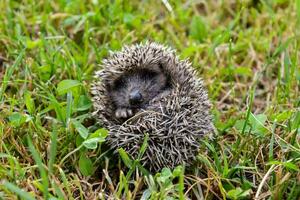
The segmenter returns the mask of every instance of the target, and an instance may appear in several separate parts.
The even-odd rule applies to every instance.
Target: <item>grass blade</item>
[[[48,180],[48,176],[44,166],[42,162],[42,160],[38,152],[37,151],[34,147],[31,140],[28,135],[27,139],[29,148],[32,155],[37,165],[42,179],[43,193],[44,199],[48,199],[49,194],[48,190],[49,184]]]
[[[50,175],[51,173],[52,175],[53,169],[53,165],[55,162],[56,155],[57,151],[57,126],[54,122],[53,124],[53,130],[51,134],[51,140],[50,153],[48,165]]]
[[[21,198],[27,200],[34,200],[36,199],[27,192],[23,190],[17,186],[9,182],[7,182],[5,181],[3,185],[9,190],[14,193],[18,195]]]
[[[5,74],[3,78],[2,85],[0,89],[0,101],[4,100],[3,99],[3,95],[7,87],[8,83],[8,82],[11,78],[13,74],[16,69],[20,64],[25,54],[25,49],[23,49],[19,54],[16,60],[12,66],[7,69]]]

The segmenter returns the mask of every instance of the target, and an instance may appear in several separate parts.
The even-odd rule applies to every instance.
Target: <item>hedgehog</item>
[[[95,72],[95,79],[92,85],[91,90],[93,106],[94,110],[93,115],[103,126],[109,130],[109,135],[107,141],[111,148],[117,152],[117,149],[122,148],[134,159],[138,159],[140,153],[140,149],[147,136],[147,147],[144,153],[140,159],[140,163],[150,171],[158,171],[165,167],[174,168],[178,165],[184,164],[186,166],[192,165],[196,158],[203,136],[208,136],[212,137],[215,131],[210,112],[211,106],[207,93],[203,85],[202,79],[198,78],[197,73],[188,60],[181,60],[176,54],[175,50],[167,46],[152,42],[146,42],[123,47],[120,51],[110,52],[110,56],[102,61],[101,70]]]

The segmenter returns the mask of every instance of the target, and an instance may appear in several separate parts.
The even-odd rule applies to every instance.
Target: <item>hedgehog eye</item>
[[[163,64],[161,63],[158,64],[160,70],[163,70]]]
[[[117,90],[125,86],[126,84],[125,78],[123,77],[121,77],[117,79],[113,82],[113,89],[116,90]]]

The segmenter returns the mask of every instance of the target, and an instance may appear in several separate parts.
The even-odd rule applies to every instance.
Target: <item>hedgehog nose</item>
[[[131,105],[136,105],[142,102],[143,100],[142,94],[138,91],[140,90],[136,90],[132,91],[129,95],[129,101]]]

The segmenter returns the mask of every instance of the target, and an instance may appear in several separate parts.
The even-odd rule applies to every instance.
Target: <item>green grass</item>
[[[181,1],[177,0],[161,1],[122,1],[118,0],[64,1],[30,0],[16,1],[2,0],[0,6],[0,199],[94,199],[132,199],[136,198],[151,199],[247,199],[283,199],[296,200],[300,198],[300,40],[300,1],[281,0],[211,1]],[[109,50],[118,50],[124,45],[148,40],[155,41],[175,47],[181,58],[189,58],[205,82],[213,107],[214,124],[219,131],[213,141],[204,140],[194,167],[190,168],[180,166],[173,170],[166,168],[152,175],[140,165],[139,160],[131,160],[123,149],[119,150],[119,155],[113,156],[104,142],[108,132],[99,126],[91,117],[92,110],[89,91],[94,71],[99,69],[99,62],[108,55]],[[148,144],[146,140],[140,154]]]

